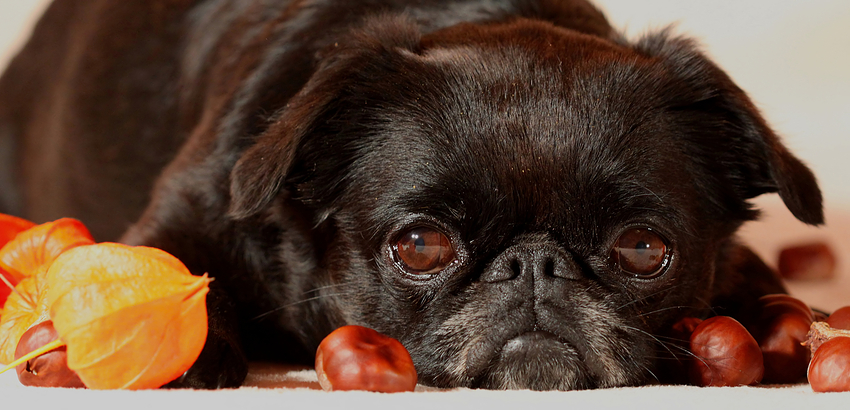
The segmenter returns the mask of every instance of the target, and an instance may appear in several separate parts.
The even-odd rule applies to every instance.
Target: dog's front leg
[[[180,377],[164,386],[166,388],[187,388],[206,389],[229,388],[240,386],[246,377],[248,369],[248,364],[239,335],[235,311],[232,301],[219,282],[213,281],[210,285],[210,291],[207,297],[208,322],[209,326],[206,343],[200,355],[192,367]]]

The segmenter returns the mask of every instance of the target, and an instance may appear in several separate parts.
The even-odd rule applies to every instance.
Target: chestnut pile
[[[761,384],[788,384],[808,381],[815,392],[850,391],[850,307],[839,309],[827,318],[818,316],[804,303],[788,295],[776,294],[760,298],[753,314],[741,323],[731,317],[717,316],[706,319],[686,318],[673,325],[670,335],[672,340],[687,341],[685,348],[691,355],[664,366],[664,374],[669,381],[676,382],[688,380],[690,384],[701,386],[732,386]]]

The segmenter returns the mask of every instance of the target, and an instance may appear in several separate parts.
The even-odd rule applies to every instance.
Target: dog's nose
[[[580,270],[571,255],[556,245],[548,243],[539,243],[521,244],[513,245],[495,259],[482,275],[481,280],[488,283],[493,283],[523,277],[537,279],[552,278],[577,279],[580,275]]]

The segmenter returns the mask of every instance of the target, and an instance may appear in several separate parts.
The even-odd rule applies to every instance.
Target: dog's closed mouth
[[[509,340],[505,345],[502,351],[502,355],[522,354],[525,351],[537,349],[539,344],[545,344],[555,342],[560,344],[561,343],[558,336],[546,331],[529,331],[521,334]]]
[[[544,331],[531,331],[519,335],[507,341],[498,356],[500,361],[515,362],[522,362],[530,360],[534,360],[538,357],[544,358],[548,356],[556,360],[557,357],[564,356],[571,356],[580,359],[580,355],[577,349],[573,345],[554,334]]]
[[[544,331],[528,331],[508,339],[500,349],[491,349],[488,355],[479,347],[479,353],[469,352],[467,367],[475,378],[472,387],[494,389],[568,390],[589,388],[590,384],[585,376],[588,372],[578,349],[570,343],[557,335]]]

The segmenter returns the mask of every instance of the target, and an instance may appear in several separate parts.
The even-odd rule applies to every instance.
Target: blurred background
[[[776,195],[766,195],[755,201],[764,212],[762,221],[747,224],[741,232],[742,239],[749,244],[771,265],[776,266],[777,256],[783,247],[799,243],[824,242],[832,245],[838,255],[837,275],[833,280],[788,282],[791,293],[820,308],[833,309],[848,304],[847,290],[850,286],[850,268],[842,256],[850,254],[850,175],[850,32],[850,0],[596,0],[596,4],[606,13],[612,24],[633,39],[651,31],[673,25],[676,32],[698,39],[704,50],[748,93],[789,147],[813,169],[821,184],[826,203],[827,228],[806,227],[790,215]],[[28,37],[33,24],[49,2],[45,0],[0,0],[0,71]]]

